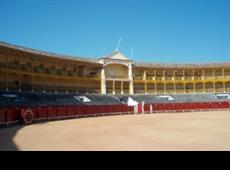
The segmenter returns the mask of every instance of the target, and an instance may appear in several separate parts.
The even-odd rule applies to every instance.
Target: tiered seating
[[[166,95],[164,96],[169,96],[174,100],[167,100],[167,98],[160,97],[165,95],[141,95],[137,94],[135,95],[126,95],[120,96],[121,101],[126,102],[127,104],[128,97],[130,97],[136,101],[138,102],[151,103],[182,103],[199,102],[204,102],[221,101],[230,101],[229,99],[225,98],[219,98],[214,94],[180,94]]]
[[[202,102],[215,101],[219,101],[219,99],[213,94],[175,94],[177,95],[173,94],[175,95],[171,95],[175,100],[175,102]]]
[[[226,98],[219,98],[214,94],[176,94],[168,95],[172,100],[167,99],[167,95],[163,96],[157,95],[141,95],[137,94],[131,95],[111,95],[89,94],[82,94],[68,93],[70,94],[62,93],[47,93],[33,92],[35,93],[29,92],[0,92],[0,107],[19,107],[42,106],[64,106],[87,105],[109,105],[126,104],[129,97],[136,101],[140,103],[143,102],[147,104],[160,103],[186,103],[197,102],[230,101],[230,99]],[[84,96],[90,100],[86,102],[76,99],[77,96]]]
[[[52,93],[45,93],[33,92],[35,93],[29,92],[1,92],[0,95],[0,107],[7,107],[12,106],[17,107],[22,106],[26,107],[33,106],[61,106],[82,105],[108,105],[121,104],[120,100],[117,96],[109,95],[99,95],[89,94],[81,95],[79,96],[84,96],[90,99],[90,102],[86,102],[80,101],[75,98],[75,97],[80,95],[79,94],[71,93],[68,94],[64,93],[56,93],[58,94]]]
[[[0,98],[0,107],[8,107],[12,106],[17,107],[24,106],[26,104],[26,100],[21,96],[18,95],[14,93],[10,93],[6,92],[5,93],[1,93]]]

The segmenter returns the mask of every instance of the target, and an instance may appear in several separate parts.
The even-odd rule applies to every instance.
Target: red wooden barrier
[[[38,108],[37,114],[38,112],[37,117],[39,119],[47,119],[48,118],[47,113],[47,109],[45,107],[42,107]]]
[[[145,104],[144,107],[144,111],[149,113],[150,111],[150,104]]]
[[[93,114],[96,114],[97,112],[97,107],[95,106],[89,106],[88,105],[86,114],[91,114],[89,115]]]
[[[77,110],[77,115],[84,115],[84,106],[78,106],[76,112]]]
[[[66,116],[71,116],[69,117],[74,116],[75,116],[75,112],[74,107],[67,107],[66,110]]]
[[[130,112],[129,106],[125,105],[121,105],[121,111],[122,113],[126,113]]]
[[[143,112],[142,108],[142,104],[138,104],[138,113],[142,113]]]
[[[62,107],[58,107],[57,110],[57,116],[60,117],[65,117],[66,115],[66,108]]]
[[[226,102],[222,103],[223,108],[230,108],[230,103],[229,102]]]
[[[104,105],[103,112],[104,113],[111,113],[112,112],[112,108],[111,105],[106,105],[105,107]]]
[[[94,110],[95,114],[103,113],[103,106],[99,105],[95,105],[97,106],[94,106]]]
[[[154,104],[152,105],[153,111],[154,112],[158,111],[158,104]]]
[[[33,114],[33,119],[37,119],[38,117],[38,108],[29,108],[32,110]]]
[[[164,103],[160,103],[159,106],[159,108],[157,108],[161,111],[165,110],[165,107]]]
[[[129,108],[129,112],[134,113],[134,106],[128,106]]]
[[[75,115],[78,116],[76,115],[80,115],[80,111],[79,106],[74,106]]]
[[[121,112],[121,105],[111,105],[112,110],[111,111],[112,113],[116,113]]]
[[[57,115],[56,108],[52,107],[48,108],[47,109],[48,118],[53,118],[57,117]]]
[[[0,109],[0,124],[6,123],[6,109]]]
[[[9,108],[7,109],[6,110],[6,121],[10,123],[10,122],[14,122],[20,120],[21,118],[20,112],[19,109],[13,108]]]
[[[45,119],[63,117],[73,117],[76,115],[85,115],[102,114],[119,113],[123,113],[134,112],[134,108],[133,106],[121,105],[90,105],[84,106],[86,105],[82,106],[76,106],[54,107],[40,107],[28,108],[32,110],[34,119]],[[153,112],[176,111],[184,111],[207,110],[226,109],[230,109],[230,102],[199,102],[195,103],[165,103],[145,104],[144,107],[144,111],[146,112],[150,112],[150,105],[152,105]],[[11,123],[20,120],[22,120],[22,117],[19,111],[24,108],[3,108],[1,109],[0,110],[0,124]],[[141,104],[139,104],[138,107],[138,112],[142,114],[142,108],[143,108]]]
[[[186,111],[190,109],[190,108],[188,103],[183,103],[183,107],[182,110]]]

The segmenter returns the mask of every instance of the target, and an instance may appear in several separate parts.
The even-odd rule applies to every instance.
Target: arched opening
[[[129,94],[129,82],[123,82],[123,93],[125,94]]]
[[[157,88],[157,93],[160,94],[164,93],[164,84],[162,83],[158,83],[156,84]]]
[[[225,83],[225,90],[226,92],[230,92],[230,81],[226,82]]]
[[[116,81],[115,84],[115,92],[116,94],[120,94],[121,92],[121,81]]]
[[[54,92],[55,90],[55,79],[51,77],[47,77],[45,83],[46,81],[46,91],[49,92]]]
[[[76,91],[79,93],[87,93],[88,91],[88,81],[84,80],[79,80],[81,81],[77,81],[76,87]],[[65,86],[66,84],[65,80],[61,80],[61,82],[64,82],[58,86],[58,91],[62,91],[60,92],[65,91],[67,90]]]
[[[205,83],[205,92],[210,93],[214,91],[213,87],[213,83],[212,82],[209,82]]]
[[[222,69],[220,67],[219,69],[215,69],[214,74],[215,75],[215,79],[222,79]]]
[[[225,68],[224,71],[224,76],[229,78],[230,76],[230,68]]]
[[[90,80],[92,81],[88,82],[88,93],[100,93],[100,81],[94,80]],[[72,85],[70,86],[69,87],[70,90],[74,88],[73,87]]]
[[[42,92],[44,87],[43,81],[44,83],[44,78],[41,76],[34,76],[33,79],[33,85],[32,90],[40,92]]]
[[[199,82],[195,84],[195,92],[198,93],[202,93],[203,91],[203,83]]]
[[[113,82],[111,81],[106,81],[106,93],[108,94],[112,94],[113,92]]]
[[[176,86],[176,93],[184,93],[184,85],[181,83],[177,83]]]
[[[155,84],[153,83],[147,83],[147,92],[150,93],[155,93]]]
[[[145,84],[143,83],[134,83],[134,92],[137,93],[145,93]]]
[[[216,92],[224,92],[223,86],[223,82],[216,82],[215,85]]]
[[[166,93],[173,93],[174,91],[174,84],[172,83],[167,83],[166,86]]]
[[[0,71],[0,90],[5,90],[6,88],[6,72],[2,71]]]
[[[19,89],[19,75],[15,73],[11,72],[13,73],[9,73],[8,76],[8,89],[10,90],[14,90],[15,91]]]
[[[27,75],[22,75],[21,78],[21,90],[26,91],[31,91],[32,90],[31,81],[31,76]]]
[[[186,69],[185,72],[185,78],[184,76],[185,80],[191,80],[193,75],[193,73],[192,69]]]
[[[185,92],[188,93],[194,93],[194,87],[193,83],[186,83],[185,86]]]

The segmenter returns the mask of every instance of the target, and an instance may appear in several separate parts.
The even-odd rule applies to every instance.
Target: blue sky
[[[182,63],[193,62],[221,62],[230,61],[230,0],[0,0],[0,41],[3,41],[36,49],[70,55],[95,58],[109,54],[115,50],[117,42],[121,35],[122,39],[119,50],[129,58],[131,49],[134,46],[134,53],[132,59],[139,62],[178,62]]]

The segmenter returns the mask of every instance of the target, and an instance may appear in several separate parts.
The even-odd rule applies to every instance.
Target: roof
[[[179,63],[139,63],[135,62],[133,63],[134,67],[138,67],[157,68],[216,68],[225,67],[230,68],[230,62],[220,62],[200,63],[189,63],[185,64]],[[99,59],[96,59],[81,57],[66,55],[54,53],[38,50],[25,47],[16,45],[14,45],[4,42],[0,41],[0,46],[12,49],[18,50],[24,52],[51,57],[55,58],[64,59],[70,60],[83,62],[101,65],[101,63],[99,63]],[[107,59],[117,60],[132,61],[125,57],[120,51],[116,51],[111,54],[102,58]]]
[[[84,62],[96,64],[101,64],[99,63],[98,63],[97,59],[94,59],[82,57],[73,56],[60,54],[49,52],[38,50],[34,49],[21,46],[15,45],[10,44],[5,42],[0,41],[0,46],[12,49],[17,50],[24,52],[40,55],[41,55],[49,57],[57,58],[62,59],[67,59],[71,60]]]
[[[129,59],[123,55],[120,51],[116,51],[111,54],[103,58],[107,59],[120,60],[124,60],[128,61]]]

